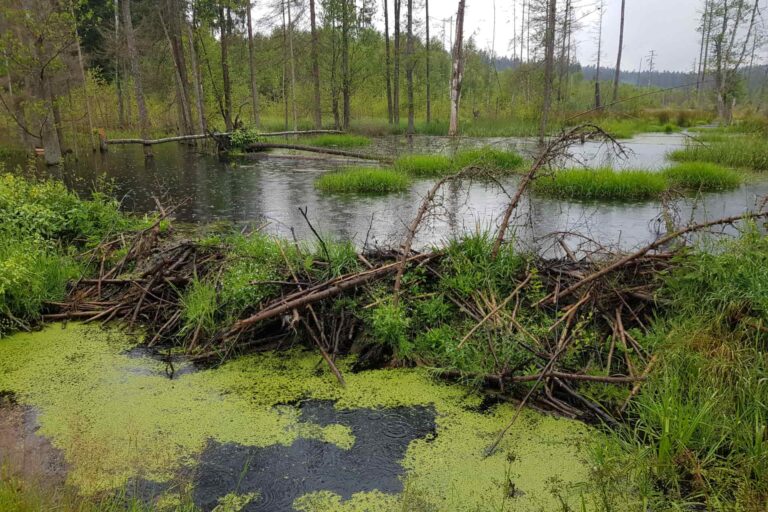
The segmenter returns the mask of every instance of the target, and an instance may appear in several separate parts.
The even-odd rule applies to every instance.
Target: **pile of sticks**
[[[508,297],[473,296],[471,300],[447,293],[447,297],[472,324],[457,347],[462,351],[478,332],[486,333],[489,357],[497,358],[493,328],[516,334],[521,350],[529,353],[528,373],[496,361],[495,372],[477,376],[449,369],[439,372],[446,378],[474,379],[520,398],[517,412],[489,449],[492,453],[524,406],[532,402],[572,418],[595,417],[608,424],[616,424],[630,399],[637,394],[657,360],[638,340],[637,332],[646,332],[658,305],[659,276],[673,267],[676,254],[682,249],[687,235],[715,227],[768,216],[765,211],[682,227],[631,253],[609,253],[577,257],[561,242],[567,256],[561,259],[540,259],[533,261]],[[411,245],[423,219],[427,217],[439,190],[446,183],[472,175],[468,168],[456,175],[439,181],[427,194],[399,249],[357,256],[365,268],[347,275],[321,279],[293,266],[283,252],[287,280],[279,283],[278,292],[214,336],[183,332],[181,296],[192,280],[223,272],[226,252],[189,241],[172,241],[160,234],[159,225],[169,214],[160,208],[161,218],[150,227],[130,237],[121,236],[105,242],[89,255],[99,264],[97,277],[75,282],[67,302],[51,305],[58,309],[44,318],[48,321],[74,319],[86,322],[122,320],[130,325],[141,325],[148,333],[148,345],[185,338],[185,346],[199,357],[225,357],[237,349],[273,347],[290,336],[311,340],[342,386],[345,379],[334,363],[336,355],[347,352],[362,330],[359,313],[333,307],[339,296],[372,297],[371,287],[391,286],[394,305],[407,298],[408,290],[401,289],[405,273],[418,266],[439,283],[444,252],[418,253]],[[545,147],[511,198],[495,240],[492,257],[496,258],[517,205],[527,186],[574,142],[608,136],[597,127],[586,125],[568,131]],[[552,321],[545,334],[529,332],[518,317],[521,303],[534,294],[533,285],[544,287],[545,297],[527,306],[546,313]],[[626,387],[627,399],[617,406],[597,403],[578,391],[583,382],[595,382]],[[600,333],[587,361],[575,367],[571,355],[586,322]]]

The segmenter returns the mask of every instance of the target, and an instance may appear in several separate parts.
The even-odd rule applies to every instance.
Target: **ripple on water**
[[[388,409],[358,409],[336,410],[332,401],[313,401],[302,402],[300,409],[300,421],[325,427],[339,425],[348,426],[355,438],[354,444],[346,450],[334,444],[315,439],[299,438],[289,446],[278,445],[261,448],[211,441],[202,455],[195,485],[195,503],[204,510],[213,510],[220,497],[233,492],[240,494],[259,492],[261,497],[245,507],[247,512],[292,510],[294,500],[308,493],[326,490],[348,499],[355,493],[376,490],[387,493],[397,493],[403,491],[400,476],[404,471],[401,462],[411,441],[435,435],[435,411],[431,406],[399,407]]]

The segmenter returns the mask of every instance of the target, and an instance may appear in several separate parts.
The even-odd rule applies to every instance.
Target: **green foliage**
[[[51,242],[37,237],[29,236],[19,237],[0,230],[0,336],[39,318],[45,303],[63,300],[66,294],[66,287],[68,282],[82,275],[83,266],[70,255],[60,250]]]
[[[676,165],[662,172],[669,180],[672,187],[688,190],[701,191],[712,191],[723,190],[737,187],[741,184],[742,180],[741,176],[736,172],[728,168],[715,164],[703,162],[690,162]]]
[[[535,181],[533,189],[537,193],[551,197],[566,199],[597,200],[627,200],[631,201],[657,198],[669,187],[666,177],[660,173],[636,170],[616,171],[609,169],[568,169],[559,171],[550,176],[544,176]]]
[[[325,134],[307,139],[304,144],[311,146],[322,147],[363,147],[371,144],[371,140],[366,137],[358,135],[342,134]]]
[[[514,288],[517,277],[524,265],[525,261],[521,255],[515,252],[510,244],[502,245],[496,259],[492,255],[494,240],[491,232],[477,232],[458,240],[451,240],[446,248],[447,255],[443,265],[446,272],[440,284],[441,288],[467,298],[479,290],[489,290],[500,295],[508,294]]]
[[[446,174],[452,174],[454,170],[453,162],[447,157],[440,155],[405,155],[397,159],[394,164],[395,170],[421,177],[427,177],[438,176]]]
[[[658,366],[628,409],[630,421],[620,438],[624,455],[601,461],[601,471],[609,471],[616,481],[629,482],[653,509],[701,508],[711,510],[762,510],[768,497],[768,388],[765,384],[768,367],[764,326],[768,321],[768,302],[765,291],[768,287],[768,240],[753,226],[747,230],[740,239],[685,255],[677,267],[665,280],[662,296],[668,302],[665,317],[659,320],[650,335],[640,341],[644,344],[657,345]]]
[[[80,199],[76,194],[67,190],[63,183],[56,181],[34,181],[10,174],[0,174],[0,216],[3,220],[0,230],[19,236],[39,236],[46,239],[69,243],[97,242],[110,232],[124,231],[137,226],[136,222],[119,213],[117,202],[102,193],[95,193],[91,200]]]
[[[259,136],[259,132],[252,128],[239,128],[230,135],[230,143],[233,148],[238,149],[244,149],[250,145],[263,140],[263,138]]]
[[[476,167],[490,171],[511,171],[517,169],[522,166],[524,159],[517,152],[500,150],[489,146],[480,148],[460,151],[453,157],[453,162],[455,170],[460,170],[469,167]]]
[[[384,344],[394,349],[395,353],[401,357],[408,356],[412,350],[412,346],[409,336],[408,328],[411,324],[411,320],[402,305],[395,305],[388,301],[384,302],[371,311],[369,323],[371,328],[371,334],[376,341]]]
[[[367,168],[356,168],[344,169],[327,173],[319,177],[315,183],[316,188],[324,192],[373,194],[384,194],[407,190],[410,186],[411,182],[408,176],[391,169]]]
[[[92,200],[82,200],[58,181],[34,181],[3,173],[0,177],[0,296],[0,334],[25,326],[39,318],[46,302],[61,301],[65,296],[67,283],[83,274],[86,268],[75,256],[79,249],[96,243],[110,233],[135,227],[136,222],[122,215],[117,208],[117,203],[102,194],[95,194]]]
[[[709,162],[727,166],[762,171],[768,170],[768,137],[756,135],[736,135],[725,137],[719,134],[714,139],[704,143],[697,141],[689,142],[684,149],[674,151],[669,154],[670,159],[680,162]]]

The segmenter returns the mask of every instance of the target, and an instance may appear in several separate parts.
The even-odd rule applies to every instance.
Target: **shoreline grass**
[[[560,171],[549,177],[543,177],[534,182],[533,189],[536,193],[549,197],[561,199],[606,200],[645,200],[659,197],[668,187],[668,179],[660,173],[637,170],[617,171],[607,168],[602,169],[569,169]]]
[[[315,183],[315,187],[323,192],[336,193],[353,193],[374,195],[405,191],[411,186],[411,179],[405,174],[391,169],[377,168],[367,168],[363,167],[338,170],[327,173],[319,177]]]
[[[760,171],[768,171],[768,139],[760,136],[746,136],[736,135],[725,137],[718,135],[712,136],[705,136],[706,144],[696,142],[690,143],[683,149],[673,151],[667,156],[671,160],[677,162],[689,162],[694,161],[714,163],[723,165]]]

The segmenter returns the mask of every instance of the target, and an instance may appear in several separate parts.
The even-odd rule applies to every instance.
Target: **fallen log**
[[[394,272],[399,268],[400,262],[394,262],[369,270],[333,279],[316,286],[294,294],[270,306],[265,307],[256,314],[235,323],[226,336],[231,336],[254,324],[277,317],[295,309],[301,309],[312,304],[340,294],[346,290],[363,285],[373,280]],[[408,258],[406,262],[419,262],[436,257],[438,253],[421,254]]]
[[[317,153],[339,156],[358,159],[378,161],[385,163],[392,163],[393,159],[386,157],[362,153],[334,149],[292,144],[270,143],[264,143],[258,142],[250,145],[244,149],[248,152],[256,152],[268,149],[284,149]]]
[[[658,239],[654,242],[633,253],[629,254],[596,272],[589,275],[565,289],[550,295],[541,300],[538,304],[554,303],[571,294],[586,285],[634,261],[642,257],[648,253],[656,249],[664,246],[670,242],[686,234],[719,225],[732,224],[741,220],[754,220],[760,218],[768,217],[768,212],[752,213],[750,212],[742,215],[729,217],[713,221],[692,225],[678,230]]]
[[[127,138],[121,139],[105,139],[104,142],[108,145],[116,145],[139,144],[147,146],[171,142],[198,140],[207,138],[228,137],[232,135],[232,132],[213,132],[211,133],[186,135],[154,139]],[[305,131],[285,131],[277,132],[257,133],[258,137],[274,137],[298,135],[331,134],[343,134],[343,131],[335,130],[307,130]]]

